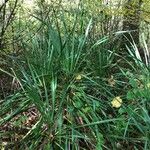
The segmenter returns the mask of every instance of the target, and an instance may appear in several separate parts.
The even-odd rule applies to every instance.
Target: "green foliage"
[[[32,23],[25,20],[20,20],[13,23],[18,32],[14,35],[19,38],[19,45],[21,49],[21,54],[17,56],[12,56],[8,55],[8,65],[11,59],[11,66],[9,70],[0,69],[4,73],[12,77],[17,87],[11,94],[0,101],[0,145],[2,149],[57,149],[80,149],[87,150],[94,149],[98,150],[107,149],[150,149],[149,141],[150,119],[149,115],[150,79],[148,58],[147,54],[144,61],[134,41],[129,41],[130,46],[126,46],[127,50],[124,57],[119,51],[120,47],[116,41],[124,32],[118,32],[106,30],[101,26],[98,33],[93,29],[98,26],[95,19],[100,19],[100,24],[106,25],[105,19],[93,17],[94,12],[90,8],[90,3],[81,1],[77,7],[70,9],[65,9],[61,7],[61,2],[55,5],[49,4],[54,8],[48,11],[46,3],[38,3],[39,9],[32,16]],[[98,1],[88,1],[96,7],[102,3]],[[118,102],[119,98],[121,104],[116,107],[112,106],[112,101]],[[21,37],[23,29],[25,33],[25,37]],[[143,42],[145,47],[147,52],[147,47],[145,42]],[[103,30],[107,32],[99,32]]]

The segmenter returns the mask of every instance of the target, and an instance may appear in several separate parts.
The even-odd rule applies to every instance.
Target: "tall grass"
[[[127,57],[121,57],[115,48],[116,42],[111,50],[110,45],[112,37],[106,36],[95,41],[91,41],[89,36],[92,28],[93,20],[89,19],[87,24],[81,21],[82,14],[78,13],[74,16],[73,21],[68,30],[65,14],[61,13],[52,18],[42,19],[37,16],[34,16],[38,23],[42,25],[39,31],[34,37],[27,33],[28,41],[22,39],[22,54],[16,58],[12,57],[12,65],[10,73],[1,69],[4,72],[14,78],[17,83],[18,87],[14,94],[10,95],[1,101],[0,107],[0,137],[1,147],[4,149],[56,149],[62,149],[66,150],[70,149],[79,149],[88,150],[95,149],[99,150],[104,149],[149,149],[149,129],[150,118],[149,115],[149,65],[145,66],[143,62],[136,57],[138,53],[132,40],[130,44],[134,47],[127,47],[129,52]],[[115,97],[120,97],[122,100],[120,107],[113,107],[111,103]]]

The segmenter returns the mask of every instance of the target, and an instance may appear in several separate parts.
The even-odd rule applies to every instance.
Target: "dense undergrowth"
[[[1,71],[12,78],[11,92],[0,100],[0,141],[1,149],[50,149],[55,150],[60,149],[71,150],[78,149],[91,150],[95,149],[99,150],[106,149],[123,149],[146,150],[150,149],[150,92],[150,70],[147,55],[142,59],[134,41],[130,41],[130,46],[126,45],[126,49],[121,51],[118,40],[125,32],[115,32],[108,36],[92,38],[91,36],[93,21],[92,19],[82,20],[82,16],[75,14],[68,28],[65,15],[59,13],[59,17],[47,18],[43,20],[40,18],[33,16],[41,26],[37,33],[33,37],[31,29],[27,34],[25,39],[21,39],[21,53],[17,56],[7,55],[5,60],[7,65],[7,69],[1,68]]]

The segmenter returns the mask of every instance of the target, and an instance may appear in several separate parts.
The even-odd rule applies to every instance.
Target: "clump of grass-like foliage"
[[[122,57],[115,48],[115,43],[113,49],[109,49],[112,37],[116,38],[115,34],[110,37],[106,36],[92,42],[89,35],[92,27],[92,19],[84,26],[80,16],[75,16],[72,25],[68,31],[64,15],[60,14],[59,18],[49,18],[42,20],[38,17],[34,18],[42,25],[38,33],[33,37],[28,33],[28,41],[22,40],[22,53],[17,57],[11,57],[13,63],[10,72],[0,69],[11,76],[18,86],[14,93],[8,96],[0,102],[0,144],[3,149],[58,149],[70,150],[81,149],[88,150],[95,149],[99,150],[104,149],[150,149],[150,119],[149,114],[150,102],[150,77],[149,64],[145,65],[139,58],[138,51],[134,44],[131,43],[131,47],[127,47],[128,51],[128,56]]]

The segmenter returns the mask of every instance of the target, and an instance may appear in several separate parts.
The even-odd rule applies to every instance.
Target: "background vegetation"
[[[93,0],[66,1],[56,0],[38,0],[32,3],[28,1],[14,0],[5,0],[0,3],[0,89],[0,148],[2,149],[44,149],[84,150],[121,149],[146,150],[150,149],[150,63],[149,48],[150,14],[149,10],[150,4],[149,0],[115,0],[111,1]]]

